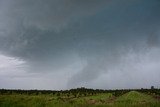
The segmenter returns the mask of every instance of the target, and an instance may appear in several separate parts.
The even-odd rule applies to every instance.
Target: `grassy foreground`
[[[10,95],[0,95],[0,107],[160,107],[160,100],[153,98],[153,96],[145,94],[136,91],[132,91],[123,95],[116,97],[110,93],[106,93],[89,96],[77,97],[64,97],[52,95],[20,95],[16,94]]]

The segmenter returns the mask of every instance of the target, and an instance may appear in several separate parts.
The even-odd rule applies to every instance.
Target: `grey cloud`
[[[133,73],[135,69],[132,65],[136,64],[139,60],[143,62],[148,56],[150,60],[154,56],[158,57],[159,51],[153,51],[154,47],[159,49],[159,33],[160,26],[159,22],[160,16],[159,12],[160,2],[157,0],[152,1],[148,0],[144,1],[134,0],[129,1],[125,0],[100,0],[102,1],[94,0],[48,0],[44,1],[40,0],[35,1],[33,0],[1,0],[0,3],[0,25],[0,52],[13,57],[23,59],[29,67],[29,71],[34,73],[69,72],[72,74],[70,79],[67,79],[69,88],[71,87],[78,86],[81,84],[86,86],[90,84],[94,87],[93,83],[96,82],[100,83],[101,81],[100,77],[107,78],[106,80],[112,81],[111,77],[115,74],[117,74],[117,81],[119,76],[121,77],[126,74],[129,75]],[[133,58],[132,53],[136,54],[135,60],[124,59],[125,55],[129,55]],[[142,55],[149,52],[155,53],[145,57]],[[154,59],[151,63],[158,63],[159,59]],[[83,66],[74,67],[78,61],[79,66],[81,62]],[[127,77],[120,82],[124,82],[128,80]],[[139,67],[135,75],[140,71]],[[142,62],[139,66],[143,66]],[[112,75],[110,77],[104,75]],[[157,70],[154,71],[158,74]],[[70,70],[66,69],[70,67]],[[142,72],[144,73],[145,69]]]
[[[6,5],[8,9],[9,7],[8,11],[7,11],[10,16],[10,17],[14,17],[23,18],[23,23],[25,27],[35,26],[42,30],[46,30],[51,29],[55,31],[58,31],[66,27],[68,27],[68,24],[72,21],[76,20],[77,18],[95,14],[97,11],[103,9],[110,0],[103,0],[99,1],[93,0],[92,1],[88,0],[82,1],[84,0],[78,1],[80,0],[48,0],[44,2],[45,1],[39,0],[35,1],[31,0],[26,0],[28,1],[23,0],[19,1],[20,0],[16,0],[14,1],[10,1],[3,5]]]
[[[159,47],[160,46],[159,41],[159,36],[157,35],[160,35],[155,32],[154,32],[150,34],[148,38],[147,43],[149,47]]]
[[[73,21],[80,17],[84,18],[83,17],[95,14],[97,11],[103,9],[108,2],[109,1],[88,1],[90,0],[84,1],[80,1],[74,0],[76,1],[68,0],[69,1],[61,0],[57,0],[51,1],[53,0],[48,0],[44,2],[41,0],[35,1],[31,0],[25,1],[27,0],[20,0],[22,1],[17,0],[13,1],[9,0],[6,1],[2,0],[2,11],[1,12],[3,16],[1,20],[2,25],[0,27],[2,27],[1,34],[2,36],[0,40],[1,40],[1,51],[2,51],[6,54],[12,55],[17,57],[21,57],[23,59],[28,60],[32,62],[36,61],[35,63],[40,63],[35,60],[41,60],[45,61],[42,63],[47,63],[50,58],[48,57],[54,57],[50,59],[55,59],[57,64],[60,61],[57,61],[60,55],[61,59],[65,60],[65,55],[61,53],[65,53],[68,55],[73,53],[69,51],[74,51],[74,48],[76,48],[72,46],[76,44],[73,41],[74,37],[73,33],[64,31],[62,26],[70,27],[70,21]],[[48,65],[50,65],[49,62]],[[53,65],[55,64],[50,64]]]
[[[82,71],[73,76],[70,80],[68,84],[68,87],[78,87],[79,85],[87,87],[104,88],[115,88],[113,89],[120,88],[129,88],[127,87],[134,88],[139,88],[143,87],[148,88],[153,84],[153,85],[158,86],[159,78],[160,75],[159,70],[159,66],[160,61],[159,57],[158,57],[160,53],[159,48],[148,48],[147,43],[145,46],[139,48],[142,49],[138,52],[132,48],[131,48],[127,51],[128,50],[124,50],[124,54],[123,52],[119,54],[118,55],[117,57],[113,55],[110,61],[109,58],[104,58],[103,62],[97,59],[101,58],[99,57],[92,63],[97,63],[95,64],[89,63]]]

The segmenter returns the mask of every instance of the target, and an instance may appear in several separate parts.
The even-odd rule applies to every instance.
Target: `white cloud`
[[[45,69],[46,72],[28,72],[28,65],[26,61],[18,59],[13,57],[7,56],[0,54],[0,63],[1,61],[0,68],[0,88],[9,88],[14,89],[12,88],[25,89],[63,89],[67,89],[67,83],[70,77],[81,70],[85,65],[85,61],[80,60],[78,57],[74,61],[73,63],[54,72],[48,72],[49,69]]]
[[[0,75],[5,74],[9,74],[10,75],[15,73],[16,75],[16,72],[20,71],[24,66],[25,68],[24,63],[25,65],[25,61],[21,60],[17,58],[7,56],[0,54],[0,63],[1,61],[0,66]]]

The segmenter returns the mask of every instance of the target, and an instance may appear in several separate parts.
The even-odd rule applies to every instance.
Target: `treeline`
[[[140,90],[135,90],[146,94],[152,95],[156,95],[160,96],[160,89],[138,89]]]
[[[68,98],[81,97],[86,96],[90,96],[99,94],[104,93],[111,93],[113,96],[117,97],[122,95],[130,91],[137,91],[148,94],[155,95],[159,95],[160,97],[160,89],[125,89],[115,90],[111,90],[95,89],[90,89],[82,87],[80,88],[73,89],[67,90],[62,90],[58,91],[54,90],[29,90],[13,89],[0,89],[0,95],[11,95],[18,94],[33,95],[46,95],[44,94],[59,96]]]
[[[33,94],[31,95],[45,94],[53,94],[59,91],[45,90],[35,90],[37,89],[33,90],[29,90],[15,89],[0,89],[0,93],[1,95],[6,94],[4,95],[18,94],[25,94],[29,95]]]
[[[0,89],[0,93],[1,95],[6,94],[4,95],[19,94],[34,95],[46,94],[57,95],[57,96],[64,95],[70,96],[71,95],[76,96],[74,97],[81,96],[86,96],[99,94],[104,93],[111,93],[115,96],[118,96],[130,91],[132,90],[111,90],[95,89],[90,89],[82,87],[80,88],[73,89],[67,90],[62,90],[58,91],[52,90],[29,90],[13,89]]]

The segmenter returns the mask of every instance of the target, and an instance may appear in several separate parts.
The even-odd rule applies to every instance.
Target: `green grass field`
[[[99,94],[91,96],[75,97],[65,97],[53,95],[20,95],[16,94],[8,95],[0,95],[0,107],[160,107],[160,100],[153,98],[153,96],[145,94],[136,91],[132,91],[118,97],[113,96],[111,93],[107,93]]]

